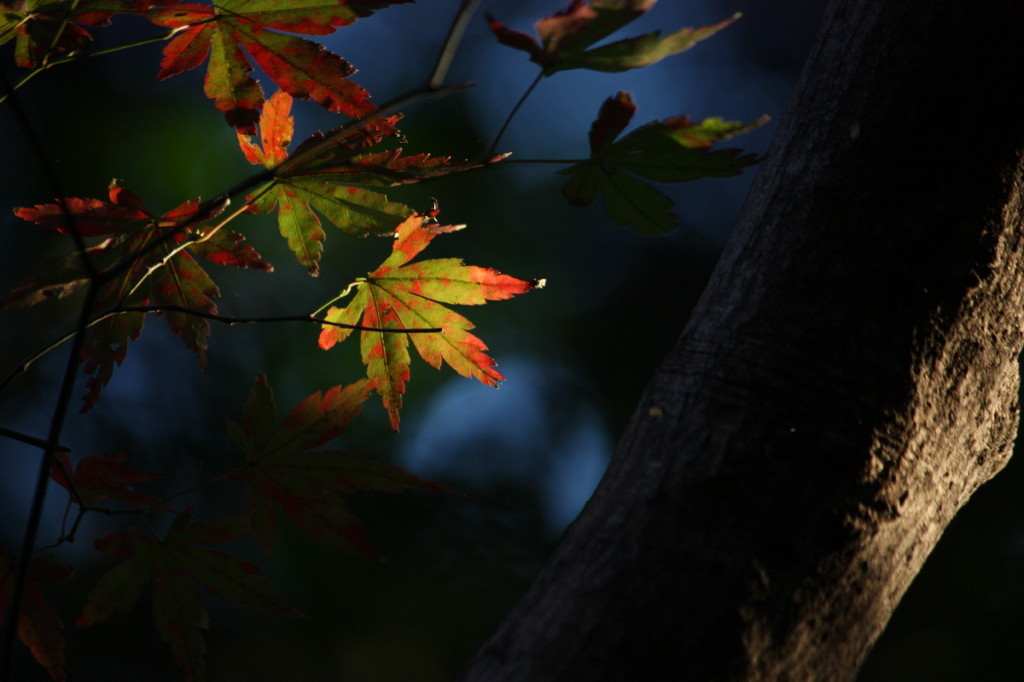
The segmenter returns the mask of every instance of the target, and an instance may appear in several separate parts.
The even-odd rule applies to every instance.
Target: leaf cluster
[[[68,237],[68,253],[33,264],[32,274],[0,298],[0,313],[72,297],[81,302],[79,324],[15,367],[0,384],[2,391],[41,357],[69,341],[72,349],[47,440],[5,429],[5,435],[40,447],[43,471],[68,494],[65,516],[51,551],[74,539],[84,516],[96,512],[122,516],[130,523],[93,543],[109,563],[82,607],[79,628],[102,623],[150,598],[155,627],[189,680],[203,680],[207,610],[201,590],[237,605],[287,617],[302,617],[259,573],[259,566],[214,546],[254,539],[270,558],[283,519],[315,541],[369,560],[378,556],[348,504],[351,494],[446,490],[359,451],[323,447],[347,429],[372,393],[379,395],[392,429],[398,431],[403,398],[411,373],[411,349],[436,370],[443,364],[490,387],[504,380],[471,321],[451,307],[505,300],[544,286],[544,279],[514,277],[455,258],[420,258],[434,239],[465,227],[437,222],[441,209],[417,210],[400,200],[401,187],[505,163],[509,154],[490,152],[471,159],[402,151],[399,105],[460,88],[441,86],[460,31],[454,29],[427,86],[378,109],[365,89],[350,79],[356,68],[309,37],[324,36],[404,0],[228,0],[215,4],[162,0],[0,1],[0,45],[12,43],[15,64],[28,71],[0,100],[10,99],[33,78],[62,63],[155,41],[165,42],[156,77],[162,80],[206,64],[204,92],[222,114],[256,173],[211,199],[191,198],[168,210],[154,209],[116,178],[103,197],[66,197],[14,210],[15,217]],[[310,393],[279,423],[269,380],[260,373],[237,420],[226,426],[240,453],[217,472],[166,494],[169,477],[136,468],[128,451],[83,456],[58,444],[76,372],[86,375],[82,413],[94,407],[151,314],[158,315],[205,369],[211,323],[298,322],[318,327],[306,340],[326,352],[356,334],[366,378]],[[572,205],[585,206],[602,196],[610,218],[645,234],[668,232],[677,225],[671,202],[652,185],[734,175],[757,159],[715,144],[763,124],[677,117],[649,123],[623,134],[637,109],[630,94],[621,92],[604,102],[590,130],[590,157],[565,163],[563,195]],[[610,72],[639,68],[686,50],[735,21],[738,15],[709,26],[602,42],[650,9],[655,0],[572,0],[566,8],[536,23],[538,40],[486,16],[490,29],[500,43],[528,53],[541,78],[574,68]],[[388,237],[392,248],[381,264],[354,280],[340,279],[336,295],[314,311],[270,317],[231,317],[218,310],[217,266],[272,273],[275,268],[247,242],[246,215],[271,213],[295,261],[311,276],[339,277],[322,264],[330,225],[347,237]],[[54,680],[65,680],[61,619],[42,592],[73,574],[49,552],[13,558],[0,548],[0,613],[16,624],[17,635]],[[174,506],[181,495],[216,485],[237,487],[244,501],[236,513],[202,518]],[[145,20],[161,34],[115,48],[93,49],[93,32],[125,14]],[[346,118],[333,130],[315,133],[293,148],[295,98],[310,100]],[[278,89],[268,98],[253,71],[257,66]],[[173,514],[165,533],[151,519]]]

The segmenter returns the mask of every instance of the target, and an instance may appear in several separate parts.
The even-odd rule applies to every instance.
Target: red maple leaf
[[[442,490],[442,486],[418,478],[386,463],[376,461],[364,452],[312,449],[338,436],[358,414],[372,387],[371,382],[364,380],[348,386],[336,386],[322,393],[317,391],[299,403],[281,425],[277,426],[272,392],[264,375],[259,375],[245,406],[241,424],[230,423],[232,438],[246,453],[247,465],[231,478],[246,486],[246,509],[254,531],[269,555],[276,532],[276,509],[280,509],[314,540],[368,558],[374,558],[376,553],[365,537],[362,524],[348,511],[343,496],[361,491],[398,492],[409,489]]]
[[[200,630],[206,626],[208,614],[195,583],[199,583],[210,593],[234,604],[288,617],[304,617],[301,613],[276,594],[267,580],[256,575],[258,566],[225,553],[206,548],[202,545],[223,543],[250,531],[248,524],[238,519],[220,516],[191,523],[191,517],[187,511],[177,517],[163,539],[152,538],[133,529],[112,533],[94,542],[97,549],[114,557],[118,562],[100,578],[90,594],[76,626],[84,627],[108,620],[111,616],[128,611],[140,600],[146,588],[152,585],[153,613],[160,636],[171,648],[174,659],[186,672],[188,679],[198,682],[203,679],[205,643]]]
[[[37,662],[47,670],[53,680],[63,682],[67,679],[64,670],[64,643],[60,631],[63,627],[63,622],[36,586],[29,583],[26,587],[17,626],[19,638],[30,650]],[[29,572],[30,581],[41,584],[51,584],[66,579],[74,571],[68,566],[52,563],[52,556],[40,556],[33,559]],[[14,563],[6,552],[0,547],[0,621],[4,620],[10,602],[15,568]]]
[[[325,234],[317,213],[340,229],[355,236],[392,234],[397,226],[413,212],[410,208],[368,188],[413,183],[477,167],[505,157],[501,154],[485,162],[453,161],[449,156],[433,157],[428,154],[402,156],[401,148],[374,153],[366,151],[386,138],[399,136],[395,126],[400,116],[376,117],[356,127],[314,134],[289,154],[294,128],[290,110],[293,97],[280,90],[269,99],[260,117],[260,146],[255,145],[248,135],[238,132],[239,145],[249,162],[275,170],[273,181],[255,191],[252,210],[267,213],[277,208],[279,230],[298,260],[313,275],[318,274]]]
[[[70,472],[75,488],[81,496],[83,503],[88,506],[98,505],[109,498],[119,500],[137,508],[148,508],[157,505],[158,501],[154,497],[138,492],[129,487],[133,484],[153,481],[159,478],[158,474],[138,470],[125,464],[126,457],[123,451],[83,458],[73,470],[67,454],[57,451],[56,456],[60,462],[59,466],[56,462],[51,469],[51,478],[60,485],[69,491],[73,488],[63,472]]]
[[[24,0],[20,2],[0,3],[0,45],[15,39],[14,61],[20,67],[36,67],[55,57],[63,57],[87,48],[92,41],[92,37],[84,26],[94,27],[107,25],[112,15],[121,11],[136,10],[149,3],[108,0],[80,0],[76,3],[56,2],[49,0]]]
[[[216,231],[200,222],[181,228],[199,208],[199,200],[191,200],[157,218],[138,198],[115,180],[109,187],[109,201],[89,198],[67,198],[58,203],[15,209],[18,217],[61,232],[69,232],[71,224],[82,238],[101,238],[101,242],[88,246],[87,255],[100,270],[120,262],[130,262],[119,275],[102,284],[96,303],[96,311],[125,306],[167,305],[214,314],[217,309],[211,298],[220,295],[216,286],[192,254],[219,264],[266,270],[272,269],[237,233],[223,229]],[[144,312],[120,312],[104,317],[90,326],[81,358],[86,374],[90,375],[83,411],[92,408],[116,367],[124,361],[128,344],[142,332]],[[0,300],[0,310],[25,306],[71,294],[89,281],[80,253],[43,263],[38,274],[30,277]],[[180,311],[168,311],[163,314],[171,330],[196,354],[201,366],[205,366],[209,321]]]
[[[399,226],[391,255],[375,271],[351,284],[341,295],[356,292],[346,307],[330,307],[325,318],[329,322],[395,330],[393,331],[361,331],[361,354],[368,374],[388,411],[392,428],[398,430],[400,409],[406,382],[410,376],[408,347],[410,338],[421,357],[436,369],[444,361],[461,375],[475,378],[488,386],[495,386],[504,378],[494,367],[496,362],[486,354],[487,346],[469,331],[475,327],[470,321],[441,303],[480,305],[489,301],[506,299],[544,285],[544,280],[525,280],[502,274],[493,269],[466,265],[456,258],[435,259],[409,264],[438,234],[456,230],[462,227],[427,225],[423,216],[413,215]],[[348,337],[354,330],[324,325],[318,343],[325,350]],[[437,332],[404,333],[416,329],[441,329]]]
[[[350,63],[314,42],[290,34],[325,35],[381,8],[412,0],[308,0],[299,4],[285,0],[225,0],[214,6],[177,2],[165,2],[146,13],[149,19],[157,24],[181,30],[165,47],[159,78],[164,79],[200,65],[210,56],[204,89],[231,126],[252,134],[264,99],[260,85],[249,75],[253,67],[243,48],[281,89],[300,99],[312,99],[334,112],[342,112],[354,118],[361,118],[374,111],[367,91],[347,78],[356,71]]]

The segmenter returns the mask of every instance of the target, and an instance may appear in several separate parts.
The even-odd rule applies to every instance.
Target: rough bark
[[[527,594],[463,672],[462,680],[478,682],[573,680],[850,680],[952,516],[976,488],[1005,466],[1018,428],[1018,357],[1024,341],[1024,39],[1024,3],[950,0],[839,0],[831,5],[797,91],[756,179],[737,228],[681,338],[646,390],[603,481]]]

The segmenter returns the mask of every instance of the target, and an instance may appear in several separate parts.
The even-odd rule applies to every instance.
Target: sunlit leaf
[[[475,327],[470,321],[442,304],[478,305],[490,301],[507,299],[543,285],[543,281],[518,279],[487,268],[464,265],[459,259],[449,258],[409,263],[438,234],[459,228],[432,226],[421,215],[413,215],[399,226],[391,255],[373,272],[351,285],[354,295],[346,307],[333,306],[327,311],[326,321],[395,331],[360,331],[361,353],[368,374],[388,411],[392,427],[397,430],[405,382],[410,378],[408,345],[410,337],[421,358],[437,369],[443,361],[461,375],[475,378],[488,386],[495,386],[504,378],[494,367],[496,362],[486,354],[487,346],[469,331]],[[348,337],[354,330],[325,325],[319,339],[320,348],[327,349]],[[435,329],[442,331],[407,334],[406,330]]]
[[[199,200],[191,200],[158,217],[141,200],[115,180],[109,187],[109,200],[68,198],[56,203],[16,209],[14,215],[65,234],[74,230],[85,239],[97,238],[101,241],[87,246],[86,253],[96,272],[120,262],[130,263],[118,275],[101,284],[94,310],[101,311],[123,306],[168,305],[211,314],[218,310],[212,299],[220,292],[192,254],[218,264],[264,270],[272,269],[238,233],[222,229],[216,232],[202,220],[188,224],[200,207]],[[140,312],[120,312],[104,317],[89,327],[81,358],[88,380],[83,412],[93,406],[118,365],[124,361],[129,343],[141,334],[145,315]],[[36,273],[0,300],[0,310],[26,306],[71,295],[89,282],[88,272],[79,252],[44,262]],[[210,330],[208,320],[182,312],[168,311],[163,313],[171,330],[196,354],[201,366],[205,366],[206,337]]]
[[[374,10],[412,0],[224,0],[213,6],[167,2],[159,3],[146,14],[152,22],[181,31],[165,47],[159,78],[163,79],[199,66],[209,57],[204,89],[231,125],[244,132],[253,133],[264,102],[261,86],[249,75],[253,68],[250,58],[284,91],[295,97],[313,100],[334,112],[341,112],[354,118],[362,118],[375,110],[365,89],[347,78],[356,71],[350,63],[314,42],[291,34],[325,35],[371,14]]]
[[[36,67],[48,61],[85,50],[92,43],[92,37],[85,27],[94,27],[107,25],[111,16],[117,12],[138,8],[144,3],[107,0],[79,0],[75,3],[57,2],[50,0],[22,0],[18,2],[0,3],[0,44],[15,40],[15,63],[22,67]]]
[[[300,145],[289,155],[287,150],[294,132],[293,118],[289,115],[292,99],[287,93],[280,91],[269,99],[260,119],[260,145],[240,132],[238,136],[240,147],[249,162],[276,170],[274,180],[254,193],[253,210],[265,213],[277,209],[279,230],[300,263],[313,275],[318,274],[325,236],[319,216],[349,234],[359,236],[392,234],[397,226],[413,212],[410,208],[368,188],[413,183],[480,166],[477,162],[456,162],[447,157],[434,157],[424,154],[402,157],[400,148],[371,154],[365,151],[388,137],[397,136],[397,116],[374,119],[349,130],[340,129],[327,134],[317,133]]]

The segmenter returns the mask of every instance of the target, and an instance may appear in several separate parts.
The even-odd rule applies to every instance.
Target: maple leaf
[[[279,230],[300,263],[313,275],[318,274],[325,236],[317,212],[345,232],[358,236],[390,234],[413,211],[405,205],[391,201],[383,194],[369,190],[365,186],[391,186],[421,181],[476,167],[505,157],[501,155],[484,162],[456,162],[447,157],[434,157],[424,154],[402,157],[400,148],[371,154],[363,151],[379,143],[384,137],[397,137],[397,116],[375,118],[356,128],[314,134],[290,155],[287,150],[295,130],[290,111],[293,97],[280,90],[269,99],[260,117],[260,146],[255,145],[247,134],[237,133],[240,146],[248,161],[275,170],[274,180],[254,193],[252,211],[269,212],[277,208]]]
[[[280,88],[295,97],[314,100],[334,112],[342,112],[353,118],[361,118],[375,111],[366,90],[348,79],[356,70],[350,63],[314,42],[290,34],[326,35],[369,15],[375,10],[412,0],[224,0],[213,6],[179,2],[163,2],[146,13],[154,23],[182,31],[166,45],[158,77],[162,80],[199,66],[210,56],[204,89],[231,126],[252,134],[264,99],[260,85],[248,74],[254,68],[242,48]]]
[[[265,376],[260,374],[244,408],[241,424],[229,422],[231,436],[246,454],[247,465],[232,478],[246,486],[246,509],[254,531],[269,555],[276,532],[276,511],[278,507],[300,528],[317,541],[368,558],[373,558],[377,555],[365,538],[363,527],[347,509],[341,495],[361,491],[398,492],[409,489],[442,490],[442,486],[418,478],[386,463],[374,461],[367,453],[331,450],[310,450],[339,435],[358,413],[373,387],[370,381],[363,380],[348,386],[336,386],[322,393],[317,391],[299,403],[281,425],[277,427],[273,395]]]
[[[141,598],[147,586],[152,585],[154,619],[161,639],[169,645],[176,663],[185,670],[189,680],[197,682],[203,679],[205,643],[201,633],[208,620],[208,614],[195,583],[199,583],[209,593],[237,605],[288,617],[305,617],[274,592],[268,581],[256,575],[258,567],[239,558],[202,546],[229,541],[249,531],[248,524],[240,520],[222,516],[200,520],[190,524],[191,516],[188,511],[178,514],[162,541],[133,530],[115,532],[95,541],[95,548],[114,557],[118,562],[100,578],[89,596],[76,626],[84,627],[105,621],[132,608]]]
[[[64,643],[60,631],[63,627],[63,622],[36,586],[28,583],[25,590],[17,625],[19,639],[29,648],[37,662],[47,670],[53,680],[63,682],[67,679],[64,670]],[[52,563],[53,556],[34,557],[29,570],[29,577],[32,582],[43,584],[52,584],[65,579],[71,575],[72,569],[68,566]],[[15,564],[5,550],[0,547],[0,621],[4,620],[10,603],[15,568]]]
[[[92,37],[84,26],[96,27],[107,25],[112,14],[141,4],[130,2],[115,2],[111,0],[80,0],[74,4],[44,0],[23,0],[22,2],[0,3],[0,45],[15,39],[14,62],[21,67],[36,67],[55,57],[62,57],[84,50],[92,42]]]
[[[460,259],[450,258],[430,260],[409,264],[437,234],[458,230],[463,226],[431,226],[421,215],[412,215],[398,227],[392,253],[375,271],[351,284],[341,295],[356,292],[346,307],[330,307],[325,317],[328,322],[396,330],[395,331],[361,331],[361,356],[374,387],[381,396],[393,429],[398,430],[400,409],[406,381],[410,378],[408,345],[410,336],[419,355],[433,367],[439,368],[442,360],[463,376],[476,378],[487,386],[495,386],[504,378],[494,367],[496,362],[485,353],[487,346],[468,331],[475,327],[469,320],[440,304],[445,303],[472,305],[506,299],[544,285],[544,280],[524,280],[502,274],[493,269],[464,265]],[[348,337],[354,330],[324,325],[319,338],[319,346],[326,350]],[[407,334],[405,330],[434,329],[442,331]]]
[[[218,264],[265,270],[273,269],[237,233],[223,229],[216,231],[199,223],[181,229],[200,208],[199,200],[191,200],[158,218],[139,199],[116,180],[109,186],[109,201],[90,198],[67,198],[58,203],[15,209],[15,216],[64,233],[69,231],[69,220],[82,238],[100,238],[99,243],[87,246],[86,253],[98,270],[128,259],[132,262],[121,274],[102,284],[97,299],[96,310],[104,310],[119,306],[172,305],[214,314],[217,309],[212,300],[220,292],[192,254]],[[83,412],[93,406],[118,365],[124,361],[128,345],[141,334],[145,315],[141,312],[119,312],[90,325],[81,359],[89,381]],[[42,263],[37,274],[25,280],[0,301],[0,310],[25,306],[70,295],[89,282],[81,256],[78,252]],[[172,311],[163,314],[171,330],[195,353],[201,366],[205,366],[206,337],[210,332],[208,320],[182,312]],[[139,287],[138,283],[151,268],[151,274]]]
[[[673,202],[652,186],[633,176],[639,176],[656,182],[677,183],[708,177],[729,177],[739,174],[743,168],[758,162],[755,154],[742,155],[739,149],[711,150],[717,142],[755,129],[768,121],[767,116],[747,124],[710,117],[696,124],[684,116],[648,123],[615,142],[637,109],[629,93],[621,92],[605,101],[590,130],[590,159],[557,172],[571,177],[561,190],[568,203],[578,206],[588,206],[601,194],[610,218],[645,234],[658,234],[676,229],[677,217],[671,212]]]
[[[567,8],[539,21],[535,26],[541,42],[528,35],[508,28],[489,14],[485,15],[491,30],[502,44],[529,53],[531,61],[541,66],[545,77],[560,71],[580,68],[606,72],[619,72],[652,64],[664,58],[684,51],[729,25],[740,17],[738,13],[718,23],[698,28],[683,28],[664,36],[658,31],[610,43],[591,49],[593,45],[641,16],[655,4],[655,0],[572,0]]]
[[[159,479],[158,474],[138,470],[125,464],[126,455],[122,452],[109,453],[85,458],[73,469],[67,454],[58,451],[56,455],[62,467],[55,463],[51,468],[50,477],[69,492],[73,489],[64,472],[69,472],[84,505],[95,506],[110,498],[119,500],[137,508],[149,508],[158,505],[158,499],[131,489],[130,484],[148,482]]]

